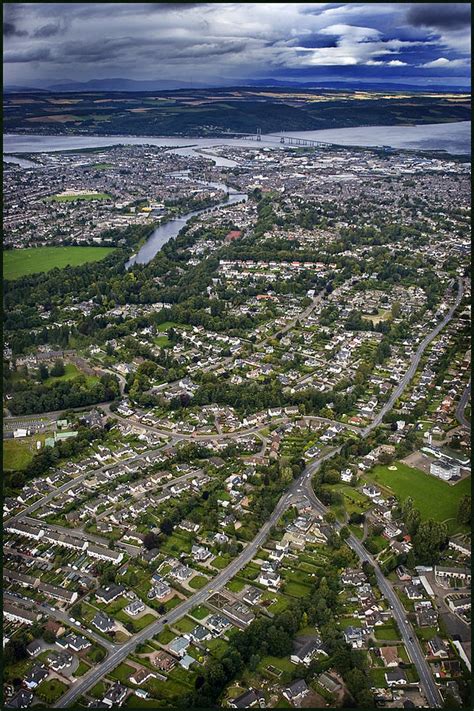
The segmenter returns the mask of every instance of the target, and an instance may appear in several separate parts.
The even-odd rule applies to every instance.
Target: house
[[[42,648],[41,643],[37,640],[33,640],[32,642],[27,645],[26,650],[29,655],[33,657],[35,657],[41,652]]]
[[[211,637],[211,633],[208,629],[201,625],[197,625],[191,632],[185,634],[184,636],[188,639],[192,640],[196,643],[203,642]]]
[[[364,572],[360,570],[356,570],[348,568],[341,575],[341,581],[343,585],[348,585],[358,586],[362,585],[367,582],[367,578]]]
[[[105,587],[101,587],[97,589],[96,596],[97,600],[106,604],[110,603],[119,597],[125,592],[125,588],[120,585],[112,584]]]
[[[381,492],[375,487],[371,485],[367,484],[363,487],[362,491],[365,495],[372,499],[376,497],[380,496]]]
[[[49,672],[47,668],[43,665],[35,664],[30,670],[25,677],[23,681],[25,685],[29,690],[36,689],[43,680],[47,678]]]
[[[303,664],[308,666],[313,658],[317,654],[321,654],[328,656],[324,645],[322,641],[319,637],[307,640],[296,640],[294,644],[295,649],[290,657],[290,661],[295,664]]]
[[[124,555],[123,551],[118,551],[112,550],[103,546],[89,544],[87,548],[87,554],[92,557],[109,562],[115,565],[120,563],[122,560]]]
[[[440,459],[440,460],[431,463],[430,468],[430,474],[431,474],[444,481],[449,481],[454,478],[459,478],[460,474],[460,466],[457,464]]]
[[[190,640],[184,637],[177,637],[168,644],[168,650],[180,658],[184,657],[186,650],[190,644]]]
[[[124,612],[132,616],[136,616],[145,610],[145,604],[140,600],[138,599],[131,602],[124,608]]]
[[[202,546],[193,545],[191,551],[191,555],[196,561],[200,562],[204,561],[212,555],[210,551],[206,548]]]
[[[127,695],[128,689],[120,683],[116,683],[111,686],[106,695],[102,699],[103,703],[109,707],[116,706],[121,706]]]
[[[423,607],[416,610],[416,617],[418,626],[422,627],[426,627],[437,626],[438,616],[437,612],[433,608]]]
[[[105,633],[112,631],[114,628],[114,623],[112,619],[102,612],[98,612],[94,617],[91,622],[94,626],[102,632]]]
[[[171,591],[170,586],[164,582],[158,581],[154,582],[152,587],[148,593],[148,598],[152,599],[154,598],[161,599],[169,595]]]
[[[20,691],[9,700],[5,705],[6,708],[28,708],[31,704],[34,697],[33,692],[25,689],[20,689]]]
[[[147,669],[142,668],[136,671],[128,678],[132,683],[138,686],[145,683],[152,678],[156,678],[156,675],[151,671]]]
[[[47,655],[47,662],[54,672],[58,672],[72,664],[73,659],[72,655],[66,652],[57,651],[53,651]]]
[[[70,634],[56,640],[56,643],[61,647],[65,649],[68,648],[75,652],[78,652],[88,648],[91,644],[91,642],[83,636],[75,634]]]
[[[396,572],[399,579],[404,582],[408,582],[411,581],[411,575],[403,565],[399,565],[396,569]]]
[[[251,708],[259,704],[260,700],[264,699],[263,695],[259,690],[249,689],[237,697],[233,699],[228,701],[228,705],[232,708],[242,709],[247,708]]]
[[[471,581],[471,571],[467,568],[459,568],[439,566],[435,566],[435,577],[443,580],[456,579],[460,581],[465,584],[469,584]]]
[[[152,664],[162,671],[169,671],[176,665],[176,660],[164,651],[160,651],[152,657]]]
[[[386,682],[389,687],[396,686],[403,686],[407,684],[407,679],[403,670],[398,667],[385,672],[385,678]]]
[[[441,638],[435,635],[428,643],[428,648],[430,655],[435,657],[442,658],[447,658],[449,655],[449,651],[447,646]]]
[[[423,597],[423,591],[418,585],[408,584],[410,585],[406,585],[404,589],[407,596],[410,600],[422,599]]]
[[[397,646],[386,646],[379,649],[380,656],[382,659],[386,667],[398,667],[399,661],[400,661],[397,650]]]
[[[324,672],[317,677],[317,682],[325,689],[330,693],[333,694],[337,692],[342,688],[341,684],[335,675],[331,674],[328,672]]]
[[[353,477],[353,473],[350,469],[346,469],[340,473],[341,481],[345,483],[351,483]]]
[[[306,695],[310,693],[310,690],[304,680],[300,679],[295,681],[283,689],[283,695],[288,701],[295,702],[299,703]]]
[[[179,664],[179,665],[188,671],[192,664],[196,662],[196,660],[191,656],[187,654],[186,654],[180,659]]]
[[[262,569],[259,579],[259,583],[271,588],[276,588],[280,586],[281,580],[280,576],[277,572],[273,571],[263,571]]]
[[[351,645],[353,649],[357,648],[361,648],[364,642],[366,634],[363,628],[350,626],[344,630],[344,639],[346,643]]]
[[[250,605],[254,605],[259,601],[262,596],[262,591],[250,585],[243,596],[243,600]]]
[[[209,628],[216,634],[219,634],[231,624],[230,620],[223,616],[218,614],[213,614],[207,618],[206,623]]]
[[[18,606],[9,602],[4,602],[3,609],[3,615],[9,620],[15,622],[19,622],[23,624],[32,625],[38,620],[40,615],[38,613],[18,607]]]

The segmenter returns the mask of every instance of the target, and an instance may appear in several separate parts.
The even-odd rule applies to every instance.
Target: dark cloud
[[[37,29],[32,36],[35,38],[47,38],[59,34],[60,30],[59,25],[55,24],[47,24]]]
[[[410,24],[419,27],[430,27],[442,30],[455,30],[462,29],[469,26],[471,21],[471,7],[469,3],[441,3],[437,4],[427,3],[418,3],[410,6],[407,12],[407,19]]]
[[[28,35],[27,31],[18,30],[16,26],[11,22],[3,22],[3,35],[6,37],[24,37]]]
[[[50,49],[46,48],[37,48],[39,49],[34,49],[19,51],[8,51],[4,52],[3,62],[7,64],[22,63],[45,61],[50,60],[51,54]]]

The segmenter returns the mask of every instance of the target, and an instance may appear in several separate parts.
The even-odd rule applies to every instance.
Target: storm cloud
[[[136,80],[199,81],[210,86],[225,85],[261,78],[319,80],[326,77],[347,79],[349,67],[352,78],[365,77],[374,80],[423,82],[422,77],[468,84],[470,51],[469,5],[462,3],[421,4],[375,3],[11,3],[4,6],[4,84],[45,86],[73,78],[79,82],[118,76]]]

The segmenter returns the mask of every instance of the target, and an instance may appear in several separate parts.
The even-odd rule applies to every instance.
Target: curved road
[[[471,391],[471,382],[470,380],[462,394],[455,413],[456,418],[461,425],[465,427],[470,428],[470,421],[466,418],[465,413],[465,409],[470,397]]]
[[[134,636],[130,640],[111,652],[106,659],[83,676],[56,702],[55,707],[60,708],[67,707],[85,693],[105,675],[111,671],[135,649],[136,645],[159,633],[167,623],[173,623],[196,606],[203,602],[211,592],[222,587],[243,567],[249,562],[266,539],[271,529],[302,490],[306,490],[315,507],[321,511],[326,509],[315,495],[311,486],[311,478],[322,462],[340,452],[343,446],[331,450],[325,455],[307,466],[299,478],[295,480],[281,497],[267,522],[262,527],[257,535],[247,546],[240,555],[203,588],[169,612],[166,618],[158,620]],[[402,636],[420,677],[420,681],[431,707],[440,707],[442,703],[440,695],[418,642],[411,626],[405,618],[406,613],[388,581],[384,577],[370,555],[356,538],[352,536],[347,541],[362,561],[367,560],[374,566],[381,591],[393,607],[394,616],[399,625]],[[372,422],[362,433],[363,438],[379,425],[386,413],[390,410],[413,376],[425,349],[451,319],[463,296],[463,285],[459,279],[459,287],[455,302],[443,319],[423,340],[417,350],[410,366],[388,401]]]

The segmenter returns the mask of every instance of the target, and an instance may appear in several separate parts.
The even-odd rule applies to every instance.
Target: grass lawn
[[[382,625],[374,627],[375,636],[377,640],[396,640],[400,639],[400,634],[393,625]]]
[[[220,570],[225,568],[230,563],[232,559],[230,556],[224,555],[218,555],[212,562],[212,566]]]
[[[306,597],[310,594],[311,588],[308,586],[298,582],[291,581],[284,585],[284,593],[293,597],[301,598]]]
[[[219,659],[224,655],[229,645],[223,640],[219,639],[212,639],[205,642],[206,646],[213,656]]]
[[[171,328],[175,328],[180,326],[181,325],[175,322],[167,321],[160,324],[156,327],[157,331],[161,332],[165,332],[169,330]]]
[[[425,641],[429,641],[438,634],[437,628],[433,626],[434,627],[421,627],[416,629],[416,634],[419,639]]]
[[[74,677],[79,677],[86,673],[90,668],[91,667],[82,660],[80,660],[79,665],[77,669],[74,673]]]
[[[466,528],[456,522],[458,504],[463,495],[470,494],[471,481],[469,477],[454,485],[450,485],[420,470],[412,468],[397,461],[393,464],[397,467],[397,471],[390,471],[387,466],[376,466],[370,473],[368,478],[399,497],[402,502],[409,496],[413,498],[415,507],[419,509],[423,519],[433,518],[438,521],[447,523],[450,534]]]
[[[201,620],[206,618],[211,612],[206,606],[202,605],[200,605],[192,610],[189,614],[196,619]]]
[[[9,280],[14,280],[26,275],[50,271],[56,267],[61,268],[68,266],[77,266],[87,263],[100,261],[115,250],[110,247],[69,247],[44,247],[7,250],[3,252],[3,259],[4,279]]]
[[[200,589],[206,585],[209,582],[207,578],[201,575],[195,575],[189,582],[189,586],[193,589]]]
[[[268,666],[272,666],[282,671],[291,673],[295,671],[296,667],[290,660],[288,657],[280,657],[266,656],[262,658],[258,668],[261,672]]]
[[[60,381],[65,381],[70,380],[82,374],[80,370],[72,363],[64,364],[64,368],[65,372],[62,376],[51,376],[47,378],[43,383],[47,385]]]
[[[176,634],[171,631],[168,627],[165,627],[160,633],[157,638],[157,639],[161,644],[166,645],[170,643],[176,636]]]
[[[53,678],[42,682],[35,691],[35,694],[42,700],[49,704],[56,702],[64,693],[69,687],[64,683],[55,678]]]
[[[137,618],[133,618],[126,613],[121,610],[115,617],[122,622],[127,622],[132,625],[134,632],[138,632],[146,627],[156,620],[156,616],[149,613]]]
[[[134,671],[134,667],[131,666],[125,663],[120,663],[114,670],[108,674],[108,676],[122,683],[126,684],[130,676]]]
[[[191,632],[197,624],[191,620],[186,616],[177,622],[173,624],[173,628],[177,629],[182,633]]]
[[[88,201],[110,199],[110,195],[103,193],[98,193],[92,192],[76,195],[54,195],[49,198],[49,200],[57,202],[72,202],[80,200],[81,201]]]
[[[98,698],[103,697],[103,696],[105,692],[106,686],[103,681],[99,681],[95,686],[94,685],[90,691],[90,695],[94,697],[94,698]]]
[[[37,451],[36,446],[36,441],[41,438],[44,442],[44,437],[38,436],[29,437],[18,439],[13,439],[3,440],[3,469],[10,471],[19,471],[25,468],[32,460]]]
[[[126,700],[124,704],[124,708],[130,708],[134,709],[139,708],[144,708],[157,709],[157,700],[152,698],[144,699],[137,697],[135,694],[131,694]]]
[[[245,587],[245,583],[237,579],[233,579],[227,583],[226,587],[229,591],[237,593],[241,592]]]

